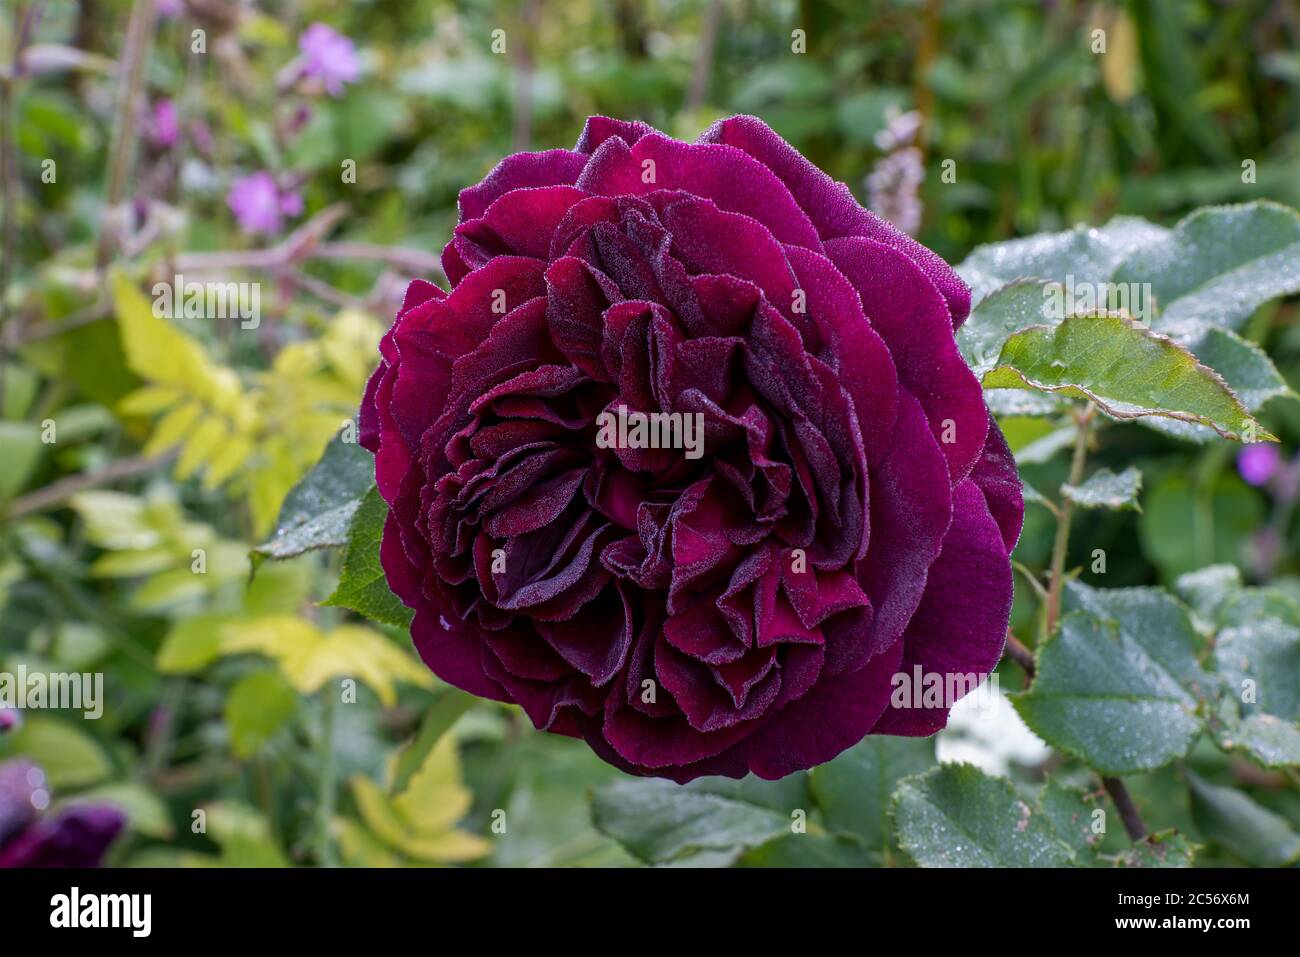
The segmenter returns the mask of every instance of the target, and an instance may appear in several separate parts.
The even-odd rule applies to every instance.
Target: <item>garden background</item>
[[[455,223],[456,195],[512,150],[571,146],[590,113],[641,119],[684,139],[730,113],[756,113],[818,165],[955,264],[981,244],[1133,214],[1167,226],[1197,206],[1267,199],[1300,206],[1300,6],[1287,0],[1136,0],[1120,3],[1031,0],[556,2],[124,0],[6,2],[0,21],[3,194],[0,467],[0,668],[104,673],[104,717],[33,711],[0,722],[0,760],[24,754],[44,766],[55,801],[117,803],[131,822],[108,856],[110,864],[467,865],[914,863],[894,834],[889,796],[900,779],[935,763],[935,741],[869,740],[839,762],[774,784],[705,782],[690,788],[633,780],[598,761],[582,743],[534,731],[519,709],[476,701],[434,680],[417,660],[401,627],[372,623],[325,599],[335,591],[345,554],[333,548],[273,562],[257,551],[318,489],[284,501],[351,417],[407,280],[442,279],[437,255]],[[1300,403],[1284,392],[1300,385],[1300,301],[1261,306],[1239,331],[1266,351],[1286,382],[1257,415],[1281,445],[1200,444],[1134,423],[1104,432],[1093,461],[1143,472],[1134,507],[1079,512],[1068,559],[1091,585],[1170,585],[1206,566],[1235,566],[1247,593],[1300,626],[1295,500],[1300,492]],[[1206,737],[1183,760],[1126,780],[1149,828],[1179,830],[1203,865],[1286,864],[1300,856],[1300,777],[1216,748]],[[1003,707],[965,717],[940,737],[939,757],[975,761],[1033,802],[1045,773],[1100,794],[1098,779],[1076,760],[1045,748]],[[149,289],[179,274],[190,280],[258,283],[259,321],[154,316]],[[1030,486],[1053,490],[1067,478],[1070,438],[1048,417],[1001,417]],[[1012,626],[1032,646],[1039,600],[1027,582],[1050,562],[1053,515],[1028,504]],[[789,807],[807,808],[812,842],[792,837]],[[998,671],[1004,692],[1019,690],[1025,674],[1009,660]],[[1127,843],[1116,826],[1101,845],[1118,859]],[[1108,556],[1104,576],[1089,571],[1097,548]]]

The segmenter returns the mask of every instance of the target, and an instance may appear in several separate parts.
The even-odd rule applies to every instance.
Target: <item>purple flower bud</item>
[[[299,37],[299,47],[303,57],[303,75],[318,80],[331,95],[337,97],[341,95],[344,85],[355,82],[360,74],[360,63],[353,41],[324,24],[317,22],[308,27]]]
[[[924,169],[920,150],[913,144],[921,130],[922,118],[918,111],[903,112],[892,105],[886,112],[886,127],[876,134],[875,143],[887,153],[874,166],[866,181],[869,194],[868,204],[871,209],[909,235],[914,235],[920,228],[923,209],[919,194],[920,187],[924,179]]]
[[[1265,486],[1275,474],[1280,464],[1280,452],[1278,446],[1272,443],[1259,443],[1246,446],[1239,452],[1237,465],[1239,472],[1243,479],[1253,486]]]

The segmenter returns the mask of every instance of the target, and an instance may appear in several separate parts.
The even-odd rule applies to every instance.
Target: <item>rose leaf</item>
[[[413,613],[391,591],[378,556],[388,507],[375,486],[371,487],[355,510],[350,524],[339,583],[333,593],[321,605],[347,608],[377,622],[398,627],[409,627]]]
[[[1051,817],[1041,809],[1032,808],[1013,788],[1008,779],[991,777],[970,764],[945,764],[921,775],[904,779],[894,793],[892,810],[900,845],[920,867],[1068,867],[1076,862],[1076,853],[1058,833]]]
[[[620,843],[637,858],[649,863],[726,865],[736,862],[745,851],[792,832],[792,823],[805,816],[812,803],[804,775],[791,775],[780,781],[771,782],[753,779],[704,778],[683,786],[664,780],[616,780],[596,789],[592,801],[592,819],[597,830]]]
[[[373,486],[373,457],[354,442],[347,442],[336,436],[326,447],[321,459],[288,493],[281,508],[274,534],[265,542],[255,547],[251,553],[254,566],[263,558],[282,559],[292,557],[310,550],[347,544],[351,520],[367,490]]]
[[[986,389],[1029,389],[1094,401],[1109,416],[1121,419],[1160,416],[1210,427],[1228,439],[1275,439],[1261,427],[1218,375],[1197,361],[1185,348],[1118,313],[1069,316],[1056,326],[1033,326],[1011,336],[1004,345],[996,366],[982,377]]]
[[[1142,483],[1142,473],[1135,467],[1129,467],[1118,475],[1103,467],[1078,485],[1064,484],[1061,490],[1064,497],[1079,507],[1088,509],[1141,510],[1138,499]]]
[[[889,815],[889,799],[901,778],[924,772],[935,764],[934,741],[930,739],[869,735],[856,745],[811,771],[811,788],[829,829],[839,834],[848,835],[880,854],[886,855],[894,845]]]
[[[1235,329],[1241,326],[1258,307],[1271,300],[1300,291],[1300,213],[1275,203],[1261,201],[1241,205],[1210,207],[1194,211],[1162,238],[1137,248],[1118,268],[1113,279],[1119,283],[1149,283],[1160,311],[1157,325],[1161,328],[1178,321],[1197,320]]]
[[[1192,818],[1205,837],[1247,863],[1257,866],[1275,867],[1286,866],[1300,860],[1300,839],[1286,819],[1257,803],[1242,791],[1211,784],[1189,770],[1187,776],[1190,789]]]
[[[1101,773],[1117,775],[1156,769],[1185,754],[1202,728],[1201,706],[1219,687],[1215,678],[1202,669],[1196,659],[1198,637],[1184,608],[1158,588],[1094,590],[1075,581],[1067,588],[1067,613],[1056,631],[1038,648],[1036,677],[1028,690],[1012,697],[1015,705],[1029,727],[1054,746],[1076,756]]]

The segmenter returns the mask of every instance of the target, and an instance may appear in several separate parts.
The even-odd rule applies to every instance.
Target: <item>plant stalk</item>
[[[336,690],[327,684],[322,697],[322,710],[318,744],[317,767],[319,771],[318,786],[316,843],[318,864],[329,868],[336,865],[330,834],[336,803],[336,772],[334,746],[334,735],[336,704],[334,697]]]
[[[1069,498],[1063,495],[1061,499],[1057,529],[1051,557],[1048,595],[1043,624],[1043,638],[1050,636],[1054,632],[1060,617],[1060,608],[1070,531],[1074,507]],[[1077,432],[1069,475],[1067,483],[1076,486],[1082,479],[1091,431],[1091,423],[1095,414],[1095,407],[1090,404],[1076,416]]]

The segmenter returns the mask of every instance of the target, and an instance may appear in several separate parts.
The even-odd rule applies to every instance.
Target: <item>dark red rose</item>
[[[585,738],[599,755],[623,769],[685,781],[703,774],[780,776],[824,762],[870,733],[928,735],[944,726],[949,707],[890,707],[895,674],[986,675],[1001,657],[1012,594],[1009,553],[1019,533],[1024,507],[1012,457],[954,343],[954,330],[969,312],[969,291],[939,257],[869,212],[755,117],[719,121],[691,145],[638,123],[591,117],[575,149],[515,154],[460,196],[460,222],[442,257],[452,291],[414,281],[387,337],[361,410],[361,443],[375,454],[378,488],[391,507],[380,554],[391,587],[414,612],[415,647],[435,674],[468,692],[521,705],[538,728]],[[704,455],[671,448],[604,447],[601,412],[700,415]]]

